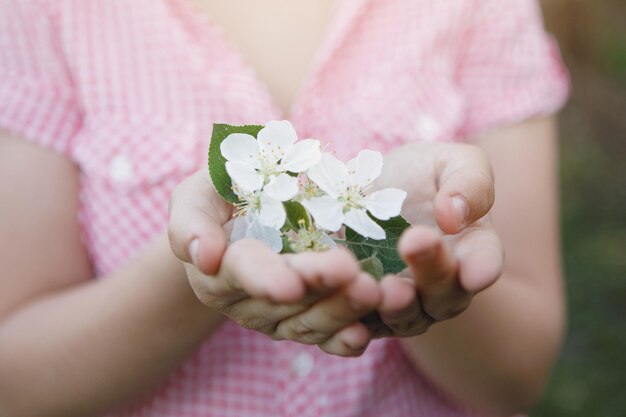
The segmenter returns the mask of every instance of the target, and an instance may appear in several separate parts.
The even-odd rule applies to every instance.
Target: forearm
[[[561,342],[564,317],[562,301],[541,293],[517,277],[505,274],[495,285],[477,296],[467,311],[454,319],[434,325],[426,334],[403,340],[403,344],[416,365],[438,386],[461,404],[487,415],[507,416],[524,411],[536,401],[542,390]]]
[[[222,317],[199,303],[188,284],[182,266],[172,255],[166,239],[161,238],[129,266],[108,276],[39,298],[15,311],[0,323],[0,408],[13,416],[74,416],[94,414],[137,394],[163,377],[221,323]]]

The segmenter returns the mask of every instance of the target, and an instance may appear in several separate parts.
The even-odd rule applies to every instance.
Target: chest
[[[222,0],[192,0],[191,2],[198,12],[207,17],[210,23],[220,28],[226,39],[242,56],[249,65],[254,68],[260,80],[265,83],[278,106],[286,113],[290,108],[294,98],[311,68],[312,62],[324,39],[327,27],[333,13],[335,0],[266,0],[262,1],[232,0],[226,2]]]

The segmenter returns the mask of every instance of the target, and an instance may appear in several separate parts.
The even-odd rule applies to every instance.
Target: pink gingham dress
[[[213,122],[262,124],[271,119],[290,118],[301,136],[331,141],[340,157],[346,158],[365,147],[384,151],[410,141],[456,141],[535,116],[555,112],[567,99],[567,77],[553,42],[544,32],[537,3],[531,0],[341,0],[309,74],[289,114],[282,114],[252,70],[215,27],[192,11],[184,0],[22,0],[0,2],[0,127],[64,155],[81,168],[81,206],[79,216],[85,241],[99,277],[121,268],[166,225],[168,195],[176,184],[204,164]],[[322,416],[446,417],[471,415],[435,388],[406,358],[396,339],[374,341],[362,358],[346,359],[326,355],[315,347],[275,341],[230,322],[205,342],[196,354],[180,365],[162,386],[115,414],[121,416],[233,417]]]

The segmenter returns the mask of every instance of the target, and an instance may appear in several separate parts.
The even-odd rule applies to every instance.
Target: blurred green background
[[[561,115],[561,185],[563,250],[569,302],[569,329],[566,344],[542,402],[531,412],[531,417],[626,417],[626,0],[543,0],[547,28],[557,36],[573,81],[573,93],[570,103]]]

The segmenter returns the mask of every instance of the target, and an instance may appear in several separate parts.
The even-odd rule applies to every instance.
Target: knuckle
[[[197,298],[199,299],[201,303],[218,311],[222,312],[226,312],[233,303],[228,301],[225,297],[219,296],[205,288],[193,288]]]
[[[311,326],[304,318],[296,318],[282,323],[278,327],[278,332],[283,338],[299,342],[305,344],[318,344],[322,343],[328,339],[329,335],[318,331]]]
[[[431,315],[430,315],[424,310],[418,307],[419,308],[413,310],[410,314],[407,314],[393,318],[390,320],[386,321],[387,326],[389,327],[395,336],[406,337],[418,335],[425,333],[435,321]]]
[[[452,307],[443,308],[435,310],[429,311],[428,315],[437,321],[441,321],[448,320],[455,317],[459,315],[466,310],[469,305],[469,302],[463,302],[462,304],[456,305]]]
[[[242,327],[251,330],[259,331],[265,333],[269,332],[271,328],[265,320],[258,317],[252,316],[248,316],[244,317],[240,317],[234,320]]]
[[[190,280],[190,284],[196,296],[202,304],[206,305],[221,312],[226,312],[230,309],[236,308],[237,301],[241,300],[241,296],[230,291],[219,290],[219,285],[215,282],[216,278],[212,277],[207,277],[207,280],[202,280],[196,279]]]
[[[365,315],[365,312],[357,312],[353,310],[341,311],[333,309],[329,309],[326,313],[325,320],[328,326],[337,329],[339,329]],[[343,300],[346,305],[349,302],[347,297]]]
[[[419,335],[425,333],[429,329],[432,324],[432,320],[425,317],[421,317],[406,321],[405,322],[392,324],[390,327],[395,335],[406,337],[411,336]]]
[[[219,311],[224,311],[227,306],[219,297],[217,297],[212,293],[203,288],[192,287],[195,294],[201,303],[205,305],[215,309]]]
[[[233,303],[225,306],[223,309],[224,314],[240,326],[246,329],[257,331],[272,337],[275,335],[276,323],[269,321],[265,316],[257,314],[249,314],[249,309],[246,308],[239,303]]]

